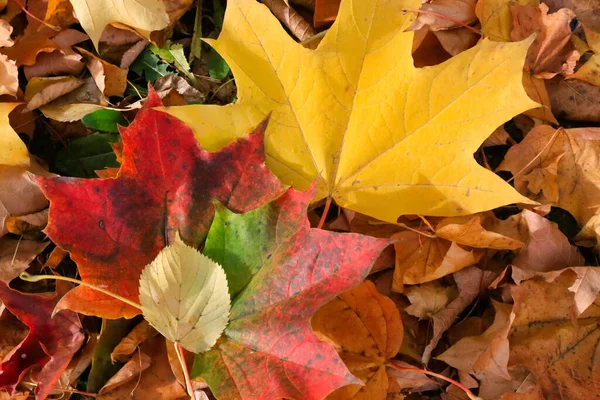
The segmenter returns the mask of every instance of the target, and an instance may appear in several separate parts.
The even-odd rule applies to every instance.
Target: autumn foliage
[[[600,174],[600,58],[600,4],[586,1],[418,0],[261,0],[0,0],[0,399],[94,398],[103,399],[382,399],[586,400],[600,397]]]

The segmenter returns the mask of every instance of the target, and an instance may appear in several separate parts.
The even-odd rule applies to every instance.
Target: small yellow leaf
[[[228,323],[230,304],[230,299],[226,275],[221,266],[193,248],[186,245],[177,234],[175,243],[163,249],[153,261],[143,271],[140,278],[139,298],[143,314],[146,320],[166,338],[195,353],[207,351],[214,345]]]
[[[81,25],[91,39],[95,47],[98,48],[98,42],[103,30],[108,24],[115,23],[120,23],[134,29],[148,40],[150,31],[160,30],[166,27],[170,21],[164,4],[161,0],[70,0],[76,15]]]
[[[29,166],[30,162],[28,151],[25,145],[10,125],[9,118],[9,114],[19,103],[0,103],[0,164],[12,166]]]

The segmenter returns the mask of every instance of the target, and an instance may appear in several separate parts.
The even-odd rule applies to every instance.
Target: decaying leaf
[[[139,287],[139,298],[144,318],[166,338],[194,353],[200,353],[209,350],[216,342],[227,325],[229,316],[230,300],[226,276],[221,266],[193,248],[185,244],[177,233],[174,243],[164,248],[148,266],[141,273]]]
[[[488,40],[440,65],[424,69],[414,69],[411,55],[413,34],[403,31],[412,21],[402,10],[406,8],[418,8],[420,1],[389,2],[384,0],[362,1],[360,11],[349,1],[343,1],[336,21],[315,50],[308,50],[289,38],[265,7],[252,0],[235,0],[228,3],[223,29],[218,40],[209,42],[226,60],[232,68],[238,89],[238,102],[224,107],[196,105],[172,108],[168,111],[193,126],[198,139],[206,148],[216,149],[245,133],[269,113],[272,119],[266,138],[267,162],[283,182],[305,189],[318,177],[317,199],[332,198],[340,205],[393,223],[400,214],[452,215],[471,213],[514,202],[528,202],[498,177],[474,162],[472,154],[495,128],[513,115],[536,106],[527,96],[521,84],[521,68],[529,42],[499,44]],[[386,64],[387,74],[380,74],[382,64]]]
[[[566,271],[551,284],[539,279],[528,280],[513,290],[515,319],[510,334],[510,358],[509,367],[524,366],[536,377],[538,386],[542,393],[543,398],[586,399],[598,393],[598,343],[600,339],[600,301],[597,297],[591,307],[573,321],[573,297],[568,288],[573,284],[573,274]]]
[[[403,336],[403,327],[399,312],[392,300],[378,292],[372,282],[366,281],[357,287],[343,293],[320,309],[311,320],[312,328],[316,333],[331,341],[338,350],[342,359],[353,374],[361,379],[364,385],[351,385],[338,389],[328,396],[328,399],[385,399],[388,391],[389,380],[385,365],[388,359],[393,358],[399,351]]]

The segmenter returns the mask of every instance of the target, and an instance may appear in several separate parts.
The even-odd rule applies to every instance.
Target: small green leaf
[[[131,70],[140,76],[144,76],[148,81],[153,82],[161,77],[173,74],[168,68],[168,64],[160,63],[159,59],[150,49],[146,49],[135,60],[130,67]]]
[[[193,248],[186,245],[177,234],[175,242],[162,250],[158,255],[142,272],[139,285],[139,298],[143,314],[146,320],[165,337],[194,353],[206,352],[213,347],[227,325],[230,311],[230,299],[226,275],[221,266]]]
[[[84,116],[82,120],[83,124],[90,128],[105,132],[109,132],[118,133],[118,125],[127,126],[127,122],[119,111],[106,109],[101,109]]]
[[[57,153],[55,165],[57,170],[63,175],[78,177],[89,178],[95,177],[94,171],[112,167],[118,167],[119,165],[110,143],[118,142],[120,139],[120,135],[111,133],[107,134],[96,133],[70,142],[67,147]]]
[[[226,62],[215,50],[211,48],[208,54],[208,58],[207,65],[209,70],[209,74],[211,78],[215,79],[222,80],[228,75],[230,71],[230,67]]]

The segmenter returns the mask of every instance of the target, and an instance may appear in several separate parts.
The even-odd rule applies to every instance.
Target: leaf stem
[[[324,209],[318,225],[317,228],[321,230],[324,224],[331,205],[332,200],[331,197],[327,197]]]
[[[452,384],[463,390],[470,400],[482,400],[481,398],[473,394],[467,387],[460,383],[452,379],[436,373],[422,369],[409,367],[404,367],[394,363],[395,362],[389,361],[386,365],[397,370],[404,371],[410,371],[422,373],[443,380]]]
[[[25,8],[19,0],[14,0],[14,1],[22,10],[24,12],[33,19],[38,22],[57,32],[61,32],[61,27],[50,24],[34,15]]]
[[[195,400],[194,393],[189,373],[182,346],[174,341],[174,346],[183,372],[186,385],[186,390],[190,396],[191,400]]]
[[[49,279],[65,281],[78,284],[92,289],[119,300],[133,307],[137,308],[141,310],[141,305],[134,302],[124,297],[99,287],[76,279],[65,277],[58,275],[32,275],[26,272],[22,272],[20,275],[20,279],[30,282],[36,282],[44,280],[51,280]]]

